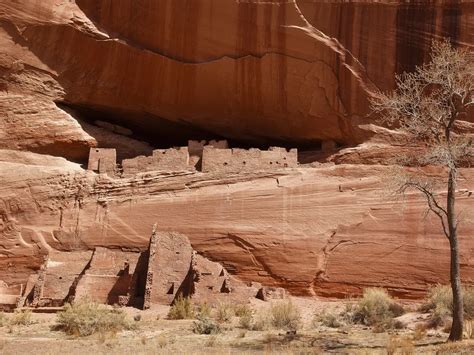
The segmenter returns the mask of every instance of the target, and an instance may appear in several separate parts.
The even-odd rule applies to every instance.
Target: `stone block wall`
[[[99,303],[112,304],[119,304],[121,298],[126,298],[133,301],[135,294],[136,277],[134,276],[140,254],[132,252],[126,252],[119,250],[113,250],[99,247],[95,249],[88,267],[83,274],[79,276],[75,292],[75,300],[88,299]]]
[[[77,278],[85,269],[91,259],[92,251],[84,251],[67,253],[55,251],[51,251],[45,264],[39,274],[43,273],[43,277],[38,277],[34,288],[38,298],[33,298],[32,303],[37,306],[61,306],[64,302],[68,301],[68,296],[71,296],[71,286],[74,285]]]
[[[10,310],[16,307],[19,299],[21,298],[23,291],[22,285],[16,285],[10,287],[2,281],[0,281],[0,311]]]
[[[191,270],[191,266],[193,250],[187,237],[181,234],[175,233],[154,233],[150,241],[149,254],[149,260],[147,274],[147,280],[145,294],[144,309],[150,308],[154,304],[171,304],[178,294],[189,295],[191,291],[186,283]]]
[[[116,168],[116,149],[102,148],[91,148],[89,154],[88,169],[100,173],[104,173],[114,175]]]
[[[273,147],[266,151],[258,149],[217,149],[205,146],[203,151],[202,168],[202,172],[211,172],[234,173],[255,171],[274,170],[282,168],[296,168],[298,164],[297,149],[292,149],[288,152],[285,148]]]
[[[180,148],[176,148],[161,150],[163,149],[154,150],[152,156],[141,156],[131,159],[126,159],[122,161],[123,173],[125,175],[132,175],[143,172],[152,171],[174,171],[189,170],[189,155],[187,147],[182,147]]]
[[[242,172],[273,170],[296,167],[298,163],[297,149],[288,150],[284,148],[272,147],[268,150],[252,149],[228,149],[228,142],[224,140],[218,141],[213,140],[209,141],[188,141],[188,147],[154,150],[152,156],[141,156],[131,159],[122,160],[123,176],[132,176],[142,172],[157,171],[182,171],[195,169],[205,172],[237,173]],[[116,171],[116,149],[92,148],[90,152],[88,170],[114,175]]]
[[[188,149],[190,158],[189,165],[196,168],[197,170],[201,170],[201,165],[204,147],[206,146],[211,147],[218,149],[228,149],[229,147],[227,140],[213,140],[209,141],[203,140],[199,141],[191,140],[188,143]]]

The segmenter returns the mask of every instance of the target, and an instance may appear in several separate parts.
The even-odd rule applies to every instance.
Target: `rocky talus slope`
[[[394,84],[394,74],[409,70],[428,57],[431,40],[449,35],[457,44],[472,48],[474,41],[474,1],[403,1],[231,0],[70,0],[0,0],[0,280],[10,286],[23,284],[40,269],[46,254],[79,252],[101,247],[117,250],[146,250],[154,222],[162,230],[187,234],[195,251],[220,264],[242,280],[284,287],[294,294],[307,295],[345,296],[374,285],[387,287],[400,296],[418,297],[429,283],[448,281],[448,247],[435,218],[424,216],[425,203],[418,195],[410,195],[405,202],[388,199],[386,179],[391,159],[407,149],[401,134],[375,125],[368,108],[368,98],[377,89],[389,90]],[[91,147],[116,147],[121,158],[150,154],[153,146],[177,145],[197,137],[222,137],[249,145],[312,146],[330,140],[345,148],[330,156],[330,162],[290,169],[232,175],[195,172],[154,172],[118,179],[83,170]],[[473,243],[474,170],[465,168],[461,175],[458,207],[466,213],[460,230],[463,276],[468,283],[474,276]],[[474,132],[474,116],[470,111],[465,129]]]

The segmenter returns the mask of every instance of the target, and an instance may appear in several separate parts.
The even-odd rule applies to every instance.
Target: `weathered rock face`
[[[394,132],[374,126],[368,110],[368,99],[375,88],[391,89],[395,73],[410,69],[427,58],[430,40],[448,35],[461,46],[474,46],[474,3],[470,1],[358,1],[354,2],[293,0],[246,1],[218,0],[175,1],[171,0],[43,0],[0,1],[0,271],[0,298],[15,299],[23,286],[33,293],[46,257],[50,264],[43,277],[52,281],[42,295],[54,302],[68,297],[68,287],[91,259],[95,260],[82,279],[82,290],[105,278],[103,291],[120,280],[122,261],[128,252],[139,253],[147,249],[151,227],[156,221],[160,230],[186,234],[197,252],[219,263],[243,280],[284,287],[297,294],[339,296],[355,293],[368,286],[384,286],[405,297],[417,297],[429,284],[448,280],[448,249],[435,219],[423,219],[424,202],[414,194],[405,205],[386,201],[383,178],[389,159],[403,152],[403,140]],[[258,173],[252,170],[244,174],[200,173],[192,171],[144,174],[117,180],[87,172],[75,162],[86,163],[90,147],[116,148],[119,159],[150,155],[153,149],[197,139],[221,137],[244,141],[297,144],[330,140],[345,145],[361,144],[329,156],[337,165]],[[461,230],[463,276],[468,283],[474,276],[471,235],[473,229],[468,217]],[[473,207],[474,171],[464,170],[458,204],[467,214]],[[118,260],[111,275],[102,273],[102,260]],[[58,270],[66,259],[73,265],[61,276]],[[132,258],[131,269],[139,261]]]
[[[148,173],[132,178],[114,179],[89,173],[76,173],[62,165],[63,173],[46,166],[41,173],[26,165],[9,164],[17,174],[9,175],[3,167],[8,163],[2,163],[1,178],[8,186],[7,192],[2,192],[2,214],[4,223],[2,233],[3,256],[0,260],[3,281],[10,285],[24,283],[41,265],[43,254],[60,251],[67,255],[70,251],[93,250],[98,247],[126,250],[146,250],[151,226],[156,222],[162,231],[176,231],[186,234],[197,252],[220,263],[233,274],[244,280],[261,282],[266,285],[282,286],[297,294],[338,296],[355,293],[368,286],[385,286],[400,295],[411,297],[420,295],[430,283],[447,282],[449,256],[446,240],[442,235],[436,219],[424,219],[425,202],[418,195],[410,195],[407,204],[391,202],[383,192],[383,175],[387,167],[359,165],[324,166],[317,168],[303,168],[278,172],[253,173],[230,176],[192,172],[172,173]],[[460,231],[462,250],[463,277],[469,282],[474,276],[471,248],[472,225],[467,218]],[[474,172],[467,170],[463,171],[462,190],[459,194],[459,207],[467,215],[472,212]]]

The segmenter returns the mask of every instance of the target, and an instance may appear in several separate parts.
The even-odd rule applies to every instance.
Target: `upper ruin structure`
[[[298,166],[298,149],[288,149],[277,147],[270,147],[269,150],[230,148],[227,141],[223,140],[219,141],[212,140],[210,141],[189,141],[187,147],[154,150],[152,156],[140,156],[122,161],[122,176],[132,176],[142,172],[159,171],[178,171],[195,170],[210,173],[214,172],[223,173],[235,173],[256,171],[275,170],[283,168],[294,168]],[[116,154],[115,149],[91,148],[89,160],[88,169],[100,173],[114,175],[117,170]]]

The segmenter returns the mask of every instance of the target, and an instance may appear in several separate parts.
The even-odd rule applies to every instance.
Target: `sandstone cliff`
[[[404,141],[396,133],[374,125],[368,109],[368,99],[375,90],[393,88],[394,74],[410,69],[427,58],[430,40],[448,35],[461,46],[474,46],[474,3],[470,1],[407,1],[211,0],[180,1],[166,0],[44,0],[0,0],[0,279],[10,285],[22,284],[41,267],[44,253],[84,251],[100,247],[139,251],[147,246],[151,225],[157,221],[161,229],[187,234],[195,250],[222,264],[241,279],[282,286],[297,294],[347,295],[369,285],[381,285],[408,297],[417,296],[430,283],[447,281],[448,249],[435,221],[423,219],[423,201],[413,195],[405,206],[386,201],[383,178],[390,157],[400,153]],[[190,172],[151,173],[125,179],[108,178],[83,170],[90,146],[117,147],[121,159],[150,153],[153,146],[177,145],[196,137],[226,137],[242,144],[312,146],[329,139],[347,148],[330,158],[337,164],[275,172],[225,175]],[[471,248],[472,224],[466,222],[461,233],[463,275],[469,282],[474,275]],[[473,172],[468,168],[463,174],[461,204],[467,212],[473,207]]]

